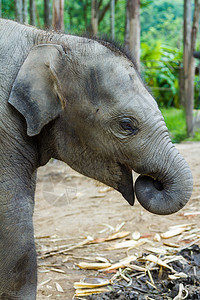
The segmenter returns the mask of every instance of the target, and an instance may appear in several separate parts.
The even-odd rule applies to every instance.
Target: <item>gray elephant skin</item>
[[[87,176],[98,180],[119,191],[128,202],[133,206],[135,193],[142,206],[152,213],[164,215],[174,213],[183,207],[191,197],[193,183],[191,172],[187,164],[171,142],[166,125],[155,101],[143,83],[135,65],[127,55],[111,43],[87,38],[42,31],[29,26],[21,25],[9,20],[0,19],[0,192],[0,299],[17,299],[31,300],[36,298],[36,257],[32,219],[37,168],[46,164],[51,157],[66,162],[70,167]],[[141,174],[133,185],[132,170]]]

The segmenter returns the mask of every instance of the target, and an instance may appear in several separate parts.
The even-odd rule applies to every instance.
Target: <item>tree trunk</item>
[[[35,25],[36,24],[35,20],[36,22],[35,9],[35,0],[30,0],[30,23],[31,25]]]
[[[70,29],[73,28],[73,12],[71,8],[69,6],[68,10],[69,20]]]
[[[138,69],[140,69],[140,0],[128,0],[127,7],[128,10],[127,15],[129,18],[128,22],[127,23],[127,27],[129,24],[129,49],[134,58],[135,58]]]
[[[184,86],[184,70],[182,66],[179,70],[179,98],[180,102],[179,100],[180,107],[184,108],[185,106],[185,101],[184,103],[185,99]]]
[[[96,0],[92,0],[91,21],[92,33],[93,35],[97,35],[98,31],[98,1]]]
[[[188,95],[188,74],[189,64],[189,60],[191,45],[191,27],[192,9],[191,10],[192,5],[191,0],[184,0],[184,18],[183,37],[184,37],[183,41],[184,45],[183,56],[183,71],[184,89],[184,93],[183,98],[181,101],[186,109],[186,121],[187,119],[187,111],[186,104],[186,102],[187,104],[189,99],[187,99]]]
[[[87,29],[88,23],[87,14],[88,4],[88,0],[84,1],[86,2],[83,2],[83,15],[85,26],[85,31]]]
[[[38,11],[37,6],[35,6],[35,10],[37,23],[37,27],[42,28],[40,20],[39,12]]]
[[[23,23],[26,23],[27,25],[28,21],[28,17],[27,4],[27,0],[22,0],[22,5],[23,5],[22,9],[23,19]]]
[[[110,10],[111,10],[110,18],[111,20],[111,37],[113,41],[115,38],[115,0],[111,0]]]
[[[109,1],[100,11],[101,4],[102,6],[102,1],[100,1],[99,5],[99,7],[98,16],[99,14],[98,19],[98,24],[100,24],[100,22],[104,19],[106,12],[110,9],[111,1],[113,0],[109,0]],[[116,4],[118,0],[116,0],[115,2],[115,6]]]
[[[193,21],[192,30],[191,29],[191,25],[189,27],[188,21],[191,24],[191,0],[185,0],[184,5],[184,37],[185,35],[184,44],[184,68],[185,90],[185,101],[186,113],[186,117],[187,133],[189,137],[194,135],[193,117],[194,101],[194,86],[195,64],[195,60],[193,54],[195,50],[196,44],[196,40],[199,24],[200,2],[200,0],[195,0],[195,4]],[[186,39],[190,37],[190,41]],[[190,28],[190,34],[188,32]]]
[[[50,1],[48,0],[44,0],[44,25],[45,29],[49,29],[51,28],[51,24],[50,11]]]
[[[54,30],[64,32],[64,0],[54,0],[53,3],[53,28]]]
[[[129,1],[127,0],[126,3],[126,11],[125,26],[125,40],[124,45],[125,43],[125,48],[130,49],[129,46],[129,41],[130,31],[129,33],[130,25],[129,10],[128,5]]]
[[[15,17],[18,22],[22,23],[23,21],[23,15],[22,11],[23,5],[22,0],[15,0]]]

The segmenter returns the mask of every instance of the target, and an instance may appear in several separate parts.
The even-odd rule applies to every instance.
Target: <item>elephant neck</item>
[[[0,193],[1,213],[4,207],[6,211],[14,211],[16,207],[23,207],[27,205],[32,211],[33,207],[34,198],[36,179],[36,172],[37,154],[30,143],[26,143],[25,141],[23,145],[19,135],[14,138],[8,135],[4,139],[1,134],[0,155]]]

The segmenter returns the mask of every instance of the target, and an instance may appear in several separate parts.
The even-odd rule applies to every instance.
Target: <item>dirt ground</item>
[[[95,277],[110,278],[112,274],[100,274],[96,271],[80,269],[77,265],[85,257],[95,257],[100,256],[113,262],[118,261],[127,256],[127,249],[113,250],[107,250],[117,241],[110,241],[78,247],[73,247],[79,243],[84,243],[87,237],[94,238],[103,238],[108,236],[121,227],[121,230],[132,233],[138,231],[142,237],[152,239],[156,232],[158,233],[166,231],[169,226],[173,225],[194,223],[196,227],[200,227],[200,209],[199,203],[200,199],[200,143],[188,143],[175,145],[190,165],[194,179],[194,189],[190,202],[179,212],[169,216],[160,216],[154,215],[144,210],[137,201],[133,207],[126,202],[119,193],[93,180],[83,176],[71,169],[63,163],[56,161],[52,161],[45,166],[39,169],[36,194],[36,203],[34,215],[34,221],[36,244],[38,255],[38,299],[72,299],[74,294],[73,284],[87,277]],[[145,244],[129,251],[128,255],[139,254],[145,251]],[[179,241],[180,246],[186,246],[186,241]],[[177,242],[177,237],[170,239],[170,242]],[[57,252],[59,248],[60,253],[54,254],[53,251]],[[129,236],[120,241],[128,240]],[[159,241],[157,247],[163,242]]]

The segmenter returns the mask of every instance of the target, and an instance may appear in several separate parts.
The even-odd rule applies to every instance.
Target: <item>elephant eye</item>
[[[120,125],[121,129],[123,129],[126,133],[126,135],[136,135],[138,131],[138,128],[134,127],[131,120],[129,119],[124,119],[120,121]]]

